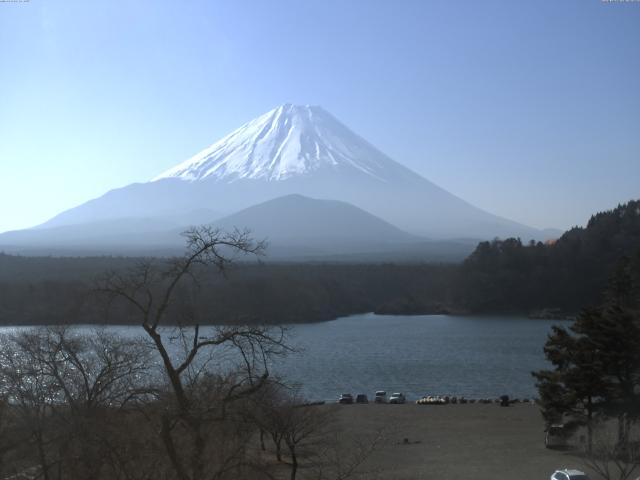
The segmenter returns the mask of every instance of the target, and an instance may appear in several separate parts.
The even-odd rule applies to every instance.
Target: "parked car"
[[[374,402],[377,403],[386,403],[386,391],[376,391],[375,393]]]
[[[370,402],[369,401],[368,398],[366,394],[358,394],[356,397],[355,402],[358,403],[366,404]]]
[[[403,393],[394,393],[390,396],[389,401],[389,403],[394,404],[403,404],[407,401]]]
[[[547,429],[545,435],[545,448],[566,448],[568,445],[568,436],[563,424],[551,424]]]
[[[339,398],[337,402],[337,403],[342,404],[353,404],[354,400],[352,394],[348,393],[343,393]]]
[[[554,472],[550,478],[550,480],[590,480],[588,476],[584,472],[577,470],[567,469],[562,470],[558,470]]]

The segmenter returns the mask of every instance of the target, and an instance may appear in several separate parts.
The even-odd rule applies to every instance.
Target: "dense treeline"
[[[452,265],[287,264],[245,263],[232,266],[224,277],[214,272],[202,272],[198,289],[207,293],[198,297],[197,307],[209,323],[242,323],[257,321],[267,323],[288,323],[327,320],[338,316],[371,311],[409,313],[407,314],[441,311],[448,305],[449,289],[457,268]],[[146,260],[113,258],[113,266],[103,258],[34,258],[0,255],[0,322],[6,324],[113,323],[131,323],[131,311],[120,306],[107,312],[103,299],[92,293],[96,281],[106,270],[123,271]],[[154,263],[161,265],[164,261],[158,258]],[[191,294],[182,290],[183,295]]]
[[[613,210],[593,215],[585,228],[575,227],[564,234],[556,241],[545,244],[532,242],[524,246],[519,239],[496,240],[480,243],[472,255],[464,261],[456,278],[454,299],[457,303],[474,312],[518,311],[522,312],[545,308],[559,308],[566,312],[576,312],[584,306],[598,304],[602,299],[602,293],[610,275],[623,256],[636,257],[640,256],[640,201],[632,201]]]
[[[454,311],[467,312],[513,312],[526,313],[547,308],[557,308],[572,314],[584,306],[597,304],[602,298],[601,293],[618,261],[625,255],[635,258],[640,255],[640,201],[633,201],[614,210],[594,215],[585,228],[574,228],[552,243],[523,243],[517,238],[480,243],[472,255],[461,264],[421,264],[239,263],[225,277],[209,272],[204,273],[198,288],[207,294],[199,296],[197,307],[209,323],[242,323],[246,322],[283,323],[327,320],[343,315],[373,311],[381,313],[412,314]],[[103,302],[92,293],[96,280],[106,271],[122,271],[149,259],[117,257],[57,258],[47,257],[23,257],[0,254],[0,324],[130,323],[131,311],[113,309],[107,318]],[[154,263],[161,264],[167,260],[153,259]],[[182,295],[193,294],[183,290]]]

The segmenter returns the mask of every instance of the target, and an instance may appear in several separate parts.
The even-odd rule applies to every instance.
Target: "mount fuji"
[[[71,228],[77,233],[79,226],[100,223],[116,230],[111,233],[126,234],[138,218],[149,232],[156,232],[170,223],[174,226],[213,222],[213,211],[218,218],[282,196],[299,195],[324,200],[335,200],[351,204],[410,234],[436,240],[449,239],[488,239],[496,237],[518,236],[524,239],[544,239],[544,232],[486,212],[448,192],[387,156],[319,106],[285,104],[247,123],[192,157],[144,183],[137,183],[109,191],[100,197],[63,212],[41,225],[29,230],[29,236]],[[0,234],[0,244],[6,244],[10,238]]]

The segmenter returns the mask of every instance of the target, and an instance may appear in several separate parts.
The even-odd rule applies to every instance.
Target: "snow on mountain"
[[[239,179],[257,179],[271,181],[283,180],[298,175],[311,175],[314,171],[326,168],[349,167],[376,178],[384,180],[391,161],[371,145],[348,129],[330,114],[318,106],[302,106],[285,104],[247,123],[189,159],[155,177],[153,181],[169,178],[178,178],[191,181],[213,178],[231,181]]]
[[[486,239],[497,237],[518,236],[524,239],[546,239],[543,232],[481,210],[438,186],[390,158],[320,107],[285,104],[247,123],[199,153],[147,182],[133,184],[109,191],[100,197],[61,213],[37,229],[131,218],[180,218],[195,210],[208,209],[227,215],[275,198],[295,194],[318,199],[347,202],[409,233],[433,239],[469,238]]]

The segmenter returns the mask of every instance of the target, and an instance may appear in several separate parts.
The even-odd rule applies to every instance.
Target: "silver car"
[[[550,480],[590,480],[588,476],[583,472],[578,470],[568,469],[558,470],[551,475]]]
[[[389,398],[389,403],[392,404],[404,404],[406,401],[405,395],[402,393],[393,393]]]

